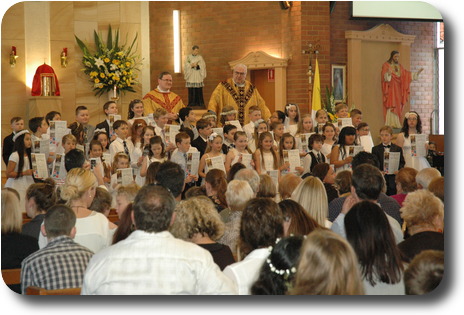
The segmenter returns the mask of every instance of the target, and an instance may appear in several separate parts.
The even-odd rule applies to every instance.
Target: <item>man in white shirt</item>
[[[166,189],[158,185],[147,185],[140,190],[134,201],[131,217],[136,229],[128,238],[97,253],[90,261],[84,276],[84,280],[81,295],[118,295],[201,294],[207,295],[216,294],[236,294],[232,283],[224,276],[208,251],[194,244],[173,237],[168,230],[175,218],[174,209],[176,204],[173,195]]]

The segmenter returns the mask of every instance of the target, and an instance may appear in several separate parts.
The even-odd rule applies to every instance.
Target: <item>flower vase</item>
[[[109,90],[108,93],[108,100],[116,102],[118,99],[119,101],[119,91],[116,86],[113,86],[113,89]]]

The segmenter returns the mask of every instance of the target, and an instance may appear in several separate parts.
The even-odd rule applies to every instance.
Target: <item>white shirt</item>
[[[247,135],[249,142],[253,137],[255,126],[254,122],[249,122],[243,126],[243,131],[245,131]]]
[[[125,152],[123,141],[125,141],[128,148],[129,154],[129,158],[132,153],[134,149],[134,146],[132,142],[128,139],[124,140],[118,137],[110,144],[109,149],[109,150],[111,157],[111,161],[115,160],[114,159],[115,154],[119,152]]]
[[[149,233],[144,231],[136,230],[130,234],[128,238],[117,243],[94,255],[88,265],[84,278],[81,294],[86,295],[120,295],[201,294],[205,295],[220,294],[236,294],[232,282],[224,276],[208,251],[195,244],[174,238],[168,231],[157,233]]]
[[[269,255],[270,253],[268,248],[263,248],[259,249],[256,249],[246,256],[244,260],[237,262],[226,267],[223,272],[226,276],[233,280],[239,295],[251,295],[250,290],[252,285],[258,278],[260,270],[263,264]]]
[[[116,229],[110,229],[108,219],[103,214],[93,211],[92,214],[86,217],[76,219],[76,234],[74,238],[74,241],[79,244],[86,247],[95,253],[110,245],[112,242],[113,235]],[[40,232],[38,242],[40,248],[44,248],[49,241]]]

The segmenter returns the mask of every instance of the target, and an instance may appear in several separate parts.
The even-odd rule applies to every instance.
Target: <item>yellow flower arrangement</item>
[[[94,36],[96,51],[92,53],[84,43],[76,36],[76,40],[83,53],[83,57],[82,62],[85,67],[81,70],[89,76],[96,96],[99,96],[116,88],[118,91],[127,92],[125,91],[135,92],[133,86],[138,84],[136,78],[137,76],[134,70],[138,71],[141,64],[140,58],[133,49],[137,39],[137,34],[129,47],[123,45],[119,45],[119,30],[116,31],[114,38],[111,27],[109,25],[108,36],[106,44],[102,40],[101,36],[94,30]]]

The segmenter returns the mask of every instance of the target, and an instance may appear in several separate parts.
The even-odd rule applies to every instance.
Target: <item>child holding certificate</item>
[[[258,174],[265,174],[269,171],[274,170],[279,170],[279,157],[276,151],[273,146],[273,138],[271,133],[266,131],[260,134],[257,148],[253,155],[253,159],[255,163]]]

